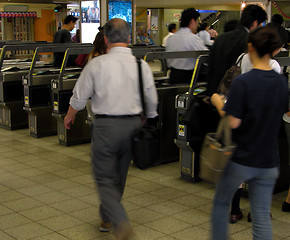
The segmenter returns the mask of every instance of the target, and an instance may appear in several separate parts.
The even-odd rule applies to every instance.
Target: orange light
[[[242,11],[246,6],[246,3],[244,2],[241,3],[241,7]]]

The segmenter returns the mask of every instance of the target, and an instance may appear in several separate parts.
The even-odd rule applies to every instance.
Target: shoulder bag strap
[[[244,54],[241,54],[237,60],[235,65],[241,67],[242,60],[243,58],[246,54],[247,53],[242,53]]]
[[[147,111],[145,101],[144,94],[143,79],[142,75],[141,60],[137,58],[136,57],[138,66],[139,82],[139,87],[140,95],[143,111],[143,115],[144,119],[146,119]]]

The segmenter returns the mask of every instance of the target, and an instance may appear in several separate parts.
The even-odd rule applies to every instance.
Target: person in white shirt
[[[65,126],[68,130],[74,122],[76,113],[80,110],[84,109],[89,98],[91,98],[92,110],[96,117],[93,122],[92,135],[92,165],[101,201],[100,209],[101,221],[100,231],[104,232],[108,232],[111,226],[114,226],[116,237],[119,240],[124,240],[134,235],[124,208],[121,203],[122,196],[124,191],[128,169],[131,161],[131,139],[135,130],[141,126],[140,114],[142,111],[141,99],[139,89],[139,78],[137,60],[132,54],[132,50],[126,46],[130,41],[130,27],[128,23],[121,19],[116,18],[109,21],[104,28],[105,41],[109,49],[109,53],[97,57],[90,60],[83,70],[73,90],[73,95],[70,100],[70,106],[64,121]],[[143,80],[144,97],[147,109],[147,118],[153,118],[157,116],[157,105],[158,99],[152,72],[148,64],[142,60],[141,65]]]
[[[207,31],[209,30],[208,23],[206,22],[204,22],[200,24],[200,26],[199,30],[198,35],[202,40],[204,43],[204,45],[208,46],[212,46],[214,42],[211,38],[210,33]]]
[[[166,47],[167,41],[169,38],[170,37],[177,31],[176,26],[176,24],[175,23],[171,23],[170,25],[169,23],[168,30],[169,33],[163,38],[162,45],[164,47]]]
[[[190,9],[185,9],[182,13],[181,19],[180,28],[175,34],[168,39],[166,47],[166,51],[168,52],[187,51],[191,51],[208,50],[202,41],[198,36],[194,34],[197,31],[200,13],[193,8],[188,8]],[[178,59],[168,59],[167,63],[171,69],[170,78],[170,83],[174,84],[177,83],[190,83],[192,77],[194,66],[195,66],[196,58],[180,58]]]

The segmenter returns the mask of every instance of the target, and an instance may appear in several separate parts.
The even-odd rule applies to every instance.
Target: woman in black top
[[[271,224],[270,211],[273,189],[279,173],[278,165],[279,167],[278,145],[277,140],[283,114],[288,111],[288,97],[287,82],[285,78],[273,71],[269,65],[269,61],[273,52],[281,47],[280,39],[276,32],[269,28],[263,27],[255,30],[249,34],[248,45],[248,51],[254,68],[251,71],[239,76],[233,81],[227,102],[225,105],[224,110],[228,116],[230,125],[233,130],[233,140],[237,146],[216,188],[216,192],[213,206],[212,217],[212,240],[227,240],[228,210],[234,193],[242,182],[247,182],[249,186],[249,195],[253,227],[253,240],[272,240],[272,228]]]

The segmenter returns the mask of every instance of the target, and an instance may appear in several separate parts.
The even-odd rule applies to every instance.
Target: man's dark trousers
[[[93,125],[92,132],[92,159],[93,169],[101,201],[100,211],[102,220],[108,223],[112,223],[116,227],[129,222],[125,210],[122,205],[121,201],[124,190],[127,175],[132,155],[131,145],[132,141],[131,141],[134,130],[141,126],[141,121],[139,116],[133,116],[135,117],[111,118],[96,118]]]

